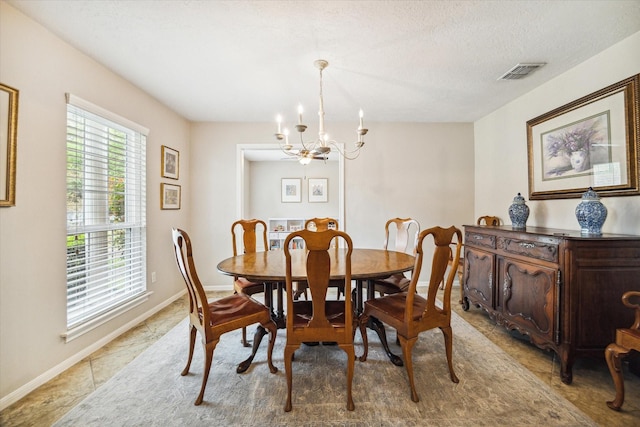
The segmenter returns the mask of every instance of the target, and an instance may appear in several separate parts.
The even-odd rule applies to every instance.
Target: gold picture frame
[[[181,186],[172,184],[161,183],[161,209],[166,210],[175,210],[181,208]]]
[[[579,198],[590,186],[601,196],[619,196],[640,195],[640,180],[638,174],[640,170],[640,73],[527,121],[528,167],[529,200]]]
[[[178,180],[179,178],[179,151],[173,149],[169,147],[162,145],[161,147],[162,153],[161,157],[162,161],[161,165],[162,169],[161,176],[167,178]]]
[[[19,91],[0,82],[0,207],[6,207],[15,206],[16,198],[16,175],[17,151],[18,100]]]

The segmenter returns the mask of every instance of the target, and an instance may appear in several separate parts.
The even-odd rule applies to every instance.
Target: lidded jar
[[[588,235],[600,235],[602,234],[601,230],[607,216],[607,209],[600,201],[599,197],[592,187],[589,188],[582,196],[581,201],[576,208],[575,213],[581,228],[581,234]]]
[[[529,214],[529,207],[526,205],[524,197],[519,192],[515,198],[514,196],[513,202],[509,208],[509,214],[512,224],[512,228],[517,229],[522,229],[526,228],[526,222],[528,218]]]

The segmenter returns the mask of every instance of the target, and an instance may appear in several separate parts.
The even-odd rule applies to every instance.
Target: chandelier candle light
[[[287,128],[282,131],[282,118],[279,114],[277,117],[277,132],[275,135],[279,142],[281,150],[287,155],[297,159],[302,164],[308,164],[314,159],[324,160],[326,161],[333,147],[336,151],[346,159],[352,160],[358,157],[360,150],[364,145],[363,136],[367,134],[368,130],[363,125],[363,110],[359,111],[359,126],[356,131],[358,137],[353,150],[345,150],[341,149],[336,141],[330,139],[324,128],[324,114],[322,83],[322,72],[329,65],[327,60],[318,59],[313,64],[319,69],[320,75],[319,112],[318,110],[319,122],[318,138],[314,141],[305,142],[303,138],[303,134],[307,128],[303,123],[303,109],[301,105],[298,106],[298,123],[295,127],[300,136],[301,149],[294,149],[293,145],[289,143],[289,132]]]

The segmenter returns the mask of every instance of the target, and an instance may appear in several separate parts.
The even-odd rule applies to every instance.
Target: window
[[[67,94],[67,237],[66,241],[67,265],[67,332],[64,336],[69,340],[73,330],[89,330],[127,308],[141,303],[146,297],[146,140],[147,129],[83,100]]]

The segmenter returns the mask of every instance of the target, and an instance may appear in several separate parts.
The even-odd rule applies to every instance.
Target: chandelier
[[[323,91],[322,80],[322,72],[330,64],[325,60],[320,59],[313,62],[315,67],[319,69],[320,75],[319,109],[318,113],[319,119],[319,125],[318,136],[316,140],[304,142],[303,134],[307,128],[303,121],[303,109],[301,105],[298,106],[298,122],[295,128],[300,136],[300,149],[296,149],[293,145],[289,143],[289,132],[287,128],[282,129],[282,118],[279,114],[277,117],[277,132],[275,135],[280,145],[281,150],[288,156],[296,159],[302,164],[308,164],[315,159],[326,161],[333,148],[346,159],[352,160],[358,157],[360,150],[364,145],[363,137],[369,130],[363,127],[363,111],[359,110],[359,126],[356,131],[357,135],[357,139],[352,150],[348,150],[343,148],[325,132],[324,123]]]

